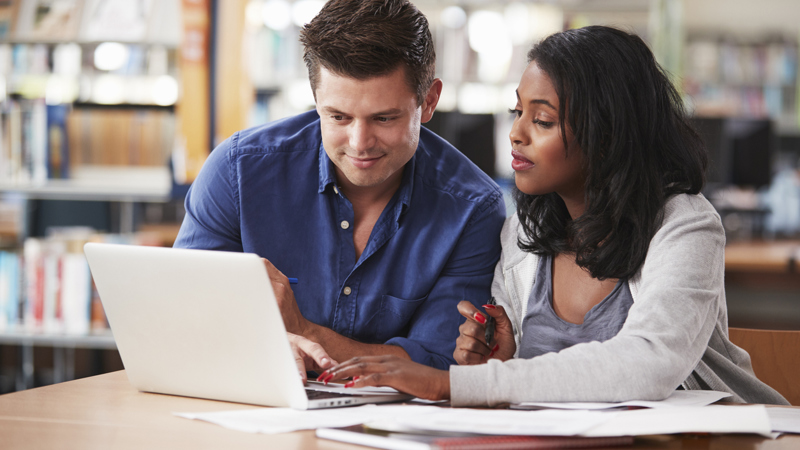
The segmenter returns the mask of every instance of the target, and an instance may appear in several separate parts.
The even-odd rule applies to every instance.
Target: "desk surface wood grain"
[[[318,439],[309,431],[273,435],[253,434],[230,430],[208,423],[176,417],[172,412],[203,412],[255,408],[255,406],[138,392],[129,384],[124,370],[102,375],[0,396],[0,448],[118,449],[167,448],[216,449],[220,448],[255,449],[273,448],[290,449],[356,450],[364,447]],[[773,440],[747,435],[728,435],[724,436],[661,436],[637,438],[633,449],[696,449],[701,448],[786,450],[800,448],[800,435],[789,435]]]
[[[766,273],[790,273],[798,271],[793,265],[795,260],[800,256],[800,241],[788,240],[784,241],[754,241],[732,242],[725,246],[725,266],[727,271],[759,272]]]

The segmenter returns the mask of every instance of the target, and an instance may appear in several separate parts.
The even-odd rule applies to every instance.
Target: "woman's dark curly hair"
[[[638,36],[605,26],[592,26],[553,34],[534,46],[527,57],[549,76],[559,98],[559,122],[566,150],[568,126],[583,154],[586,167],[585,194],[585,212],[573,221],[558,194],[528,195],[518,190],[514,192],[518,215],[525,234],[517,243],[522,250],[539,254],[575,253],[577,265],[587,269],[596,279],[629,278],[644,264],[650,241],[661,224],[663,207],[669,197],[679,193],[697,194],[704,185],[708,157],[701,139],[690,124],[680,96],[647,46]]]

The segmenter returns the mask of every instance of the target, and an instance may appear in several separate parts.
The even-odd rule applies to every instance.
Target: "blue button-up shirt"
[[[462,318],[455,305],[464,298],[479,306],[489,299],[494,267],[500,255],[499,235],[505,215],[504,201],[497,185],[457,150],[430,131],[422,127],[417,152],[404,169],[401,185],[375,224],[362,255],[357,260],[353,240],[354,207],[336,186],[335,168],[322,147],[319,117],[314,110],[300,115],[236,133],[213,150],[186,197],[186,215],[174,247],[250,252],[268,259],[287,276],[300,279],[293,289],[301,314],[307,319],[357,341],[401,346],[414,361],[443,369],[454,363],[452,355]]]

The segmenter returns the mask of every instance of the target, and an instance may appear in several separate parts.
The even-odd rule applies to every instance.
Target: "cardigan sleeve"
[[[486,364],[471,366],[452,366],[450,372],[452,405],[493,405],[529,401],[595,401],[660,400],[667,397],[692,371],[704,353],[715,325],[720,302],[724,297],[724,232],[718,214],[703,196],[679,195],[671,199],[665,206],[662,226],[651,241],[647,257],[636,278],[637,289],[626,322],[616,336],[602,343],[592,342],[579,344],[555,353],[550,353],[530,359],[514,359],[504,362],[491,360]]]

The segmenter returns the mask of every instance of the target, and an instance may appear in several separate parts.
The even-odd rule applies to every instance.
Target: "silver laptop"
[[[92,243],[87,243],[84,250],[127,375],[133,386],[142,391],[262,405],[306,409],[399,401],[412,398],[404,394],[377,391],[353,395],[316,390],[304,387],[297,368],[266,270],[260,258],[255,254]]]

